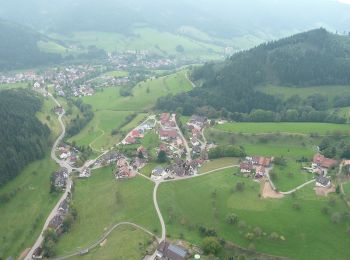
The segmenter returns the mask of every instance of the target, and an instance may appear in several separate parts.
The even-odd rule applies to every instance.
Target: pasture
[[[341,132],[345,134],[350,134],[350,125],[346,124],[315,123],[301,123],[297,122],[293,123],[265,123],[247,123],[243,123],[227,123],[215,126],[215,129],[221,130],[227,132],[233,133],[254,134],[278,133],[295,134],[303,134],[305,135],[309,134],[316,133],[320,135],[326,135],[336,131]]]
[[[129,111],[143,111],[153,107],[159,97],[171,94],[175,94],[191,90],[192,87],[185,75],[186,71],[181,71],[168,76],[155,79],[150,79],[136,85],[133,89],[133,96],[125,97],[120,96],[118,88],[105,88],[102,92],[98,92],[93,96],[88,96],[83,98],[84,102],[93,106],[94,110],[106,110]]]
[[[239,164],[239,160],[238,158],[234,158],[228,157],[226,158],[214,159],[204,163],[199,170],[199,174],[214,170],[220,168],[235,165]]]
[[[311,95],[316,94],[320,94],[327,97],[331,100],[336,96],[350,95],[350,86],[334,85],[336,86],[323,86],[301,87],[294,87],[280,86],[268,85],[259,87],[259,90],[265,93],[273,95],[280,97],[285,100],[294,95],[298,95],[303,98],[306,98]]]
[[[349,237],[346,230],[350,224],[349,219],[345,217],[338,223],[333,223],[330,216],[335,212],[348,212],[349,210],[341,199],[334,194],[327,198],[323,197],[317,197],[311,187],[306,187],[302,190],[298,191],[295,197],[289,196],[282,199],[262,199],[258,196],[260,192],[260,184],[246,178],[234,176],[232,169],[193,179],[162,184],[159,188],[158,199],[167,227],[167,234],[171,239],[181,238],[196,244],[201,244],[203,239],[198,227],[215,230],[219,237],[244,247],[252,246],[260,252],[303,260],[314,259],[346,259],[350,253],[349,242]],[[228,224],[226,217],[232,213],[237,214],[240,224]],[[244,189],[241,193],[233,188],[239,182],[244,183]],[[261,230],[260,234],[247,237],[247,233],[252,233],[257,226]],[[329,208],[329,215],[320,212],[323,207]],[[269,238],[271,233],[277,233],[277,238]],[[296,203],[300,206],[298,210],[292,207]],[[329,203],[330,198],[335,202]]]
[[[88,179],[76,181],[73,202],[78,212],[78,218],[74,223],[70,232],[62,236],[57,245],[57,255],[63,255],[87,246],[96,241],[109,228],[119,222],[125,221],[134,222],[148,229],[156,234],[160,233],[160,225],[152,202],[153,183],[139,176],[133,179],[122,181],[116,181],[113,173],[114,167],[107,167],[93,171],[92,176]]]
[[[224,48],[218,45],[213,44],[198,40],[195,40],[189,37],[175,33],[163,32],[147,27],[139,27],[133,29],[133,33],[128,36],[116,33],[110,32],[82,31],[73,33],[74,34],[68,36],[56,35],[51,35],[53,38],[60,39],[80,44],[86,48],[89,46],[94,45],[97,47],[109,52],[123,52],[128,51],[141,50],[160,55],[180,55],[176,50],[176,46],[181,45],[184,47],[186,56],[195,57],[207,57],[213,59],[217,59],[221,58]]]
[[[103,245],[98,247],[87,254],[83,256],[77,256],[69,259],[81,259],[85,260],[104,259],[142,259],[144,256],[147,249],[153,238],[149,235],[144,232],[139,230],[132,227],[125,226],[121,226],[113,231],[108,237],[106,241]]]
[[[302,170],[302,165],[294,160],[292,159],[287,159],[286,162],[286,166],[282,166],[274,165],[272,172],[275,174],[271,174],[271,177],[274,176],[272,179],[276,187],[279,191],[288,191],[314,178],[314,174],[310,173],[307,172]]]
[[[236,134],[214,129],[207,129],[205,133],[207,140],[220,145],[225,145],[229,144],[243,147],[248,155],[275,156],[281,156],[297,159],[303,156],[307,158],[311,159],[316,151],[316,146],[319,141],[317,138],[312,138],[308,136],[298,135],[269,134]]]

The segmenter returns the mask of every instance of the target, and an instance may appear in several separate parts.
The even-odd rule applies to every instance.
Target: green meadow
[[[348,86],[344,86],[340,85],[336,86],[323,86],[301,87],[292,87],[282,86],[266,85],[268,86],[263,86],[259,87],[259,90],[265,93],[281,97],[281,98],[286,99],[294,95],[298,95],[301,97],[305,98],[311,95],[316,94],[320,94],[326,96],[331,100],[336,96],[349,95],[350,95],[350,87]]]
[[[239,159],[235,158],[228,157],[226,158],[214,159],[204,163],[199,170],[200,175],[202,173],[203,173],[214,170],[219,168],[226,167],[239,164]]]
[[[350,135],[350,125],[344,124],[317,123],[301,123],[297,122],[293,123],[254,123],[248,122],[250,123],[227,123],[215,126],[215,129],[233,133],[261,134],[272,133],[302,134],[306,134],[317,133],[320,135],[325,135],[337,131],[345,133]]]
[[[329,195],[329,197],[317,197],[311,186],[297,192],[295,197],[291,196],[280,199],[260,199],[260,184],[252,181],[247,178],[233,176],[233,168],[218,173],[188,180],[166,183],[159,186],[158,199],[167,227],[167,235],[172,239],[181,238],[198,245],[202,243],[203,237],[199,231],[199,226],[215,230],[219,237],[244,247],[253,247],[256,251],[281,256],[285,256],[295,259],[305,260],[314,259],[347,259],[350,253],[349,243],[350,239],[346,231],[350,224],[349,218],[344,216],[337,224],[331,221],[333,213],[349,212],[343,201],[336,195]],[[236,214],[239,220],[239,224],[228,224],[226,217],[231,213]],[[241,193],[233,187],[239,182],[244,183],[244,189]],[[260,231],[257,235],[247,236],[247,232],[252,234],[257,227]],[[329,208],[329,215],[320,212],[325,207]],[[276,233],[275,238],[270,237],[271,233]],[[295,209],[294,204],[299,205],[299,209]],[[334,201],[329,203],[330,198]]]
[[[83,97],[84,102],[93,106],[94,110],[106,110],[129,111],[143,111],[153,107],[159,97],[171,94],[176,94],[182,92],[191,90],[192,87],[190,83],[186,78],[186,71],[181,71],[168,76],[155,79],[150,79],[137,85],[133,89],[133,96],[125,97],[120,96],[118,88],[107,88],[100,92],[98,92],[92,96]]]
[[[224,49],[220,46],[191,38],[180,34],[158,31],[158,30],[146,27],[133,28],[133,34],[126,36],[121,34],[109,32],[103,32],[87,31],[75,32],[68,36],[56,35],[50,35],[54,38],[77,44],[80,44],[86,48],[92,45],[110,52],[119,52],[140,50],[161,55],[180,55],[176,50],[177,45],[182,45],[184,48],[186,56],[217,59],[221,58]],[[49,49],[46,45],[46,49]]]
[[[117,181],[113,175],[114,167],[106,167],[101,169],[93,171],[92,176],[88,179],[75,181],[74,197],[73,202],[78,212],[78,218],[74,223],[70,232],[62,236],[57,245],[57,255],[63,255],[78,250],[87,246],[99,239],[108,229],[119,222],[125,221],[134,222],[148,229],[156,234],[160,234],[160,224],[154,208],[152,199],[153,183],[139,176],[133,179],[122,181]]]
[[[69,259],[81,259],[85,260],[104,259],[141,259],[144,257],[145,253],[153,239],[150,235],[133,227],[121,226],[113,231],[108,237],[103,245],[98,246],[96,249],[90,251],[88,255],[73,257]]]
[[[311,159],[316,151],[316,146],[320,140],[307,136],[291,134],[293,135],[273,134],[240,134],[225,132],[215,129],[207,129],[205,133],[207,140],[220,145],[225,145],[229,144],[243,147],[248,155],[275,156],[282,156],[289,158],[297,159],[303,156],[307,158]]]
[[[8,84],[6,83],[0,84],[0,90],[5,89],[23,88],[26,88],[28,85],[29,84],[24,82],[21,82],[17,83],[8,83]]]
[[[273,171],[275,177],[273,178],[273,182],[278,190],[281,191],[287,191],[291,190],[304,183],[314,178],[314,174],[310,173],[307,172],[302,170],[302,165],[294,160],[292,159],[287,159],[286,162],[286,166],[282,166],[274,165]],[[310,186],[314,186],[311,183]]]
[[[145,119],[146,115],[144,112],[152,108],[159,97],[170,94],[174,94],[190,90],[192,87],[186,76],[186,71],[181,71],[168,76],[142,82],[137,85],[133,88],[133,96],[127,97],[120,96],[118,88],[106,88],[92,96],[83,97],[84,102],[92,106],[95,114],[91,122],[77,135],[70,138],[69,141],[74,141],[79,145],[89,145],[95,150],[106,149],[118,143],[124,136],[111,134],[112,130],[119,128],[123,123],[127,116],[137,113],[137,116],[130,122],[120,129],[123,132],[127,132],[136,127],[139,123]]]

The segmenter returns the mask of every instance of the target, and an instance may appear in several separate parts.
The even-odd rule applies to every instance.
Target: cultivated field
[[[350,224],[349,219],[344,217],[339,223],[331,223],[333,212],[348,212],[349,210],[341,199],[335,195],[328,195],[331,197],[317,197],[311,186],[297,192],[295,197],[290,196],[282,199],[262,199],[258,196],[260,192],[260,185],[246,178],[233,176],[233,169],[189,180],[162,184],[159,189],[158,197],[163,215],[167,225],[167,234],[172,238],[182,238],[196,244],[201,244],[203,238],[200,234],[199,227],[215,230],[219,237],[245,247],[253,247],[258,251],[270,254],[287,256],[296,259],[346,259],[350,253],[349,238],[346,229]],[[227,224],[226,217],[232,213],[236,214],[241,221],[237,224]],[[243,192],[236,191],[234,187],[238,181],[246,184]],[[247,233],[252,233],[257,226],[261,231],[261,235],[247,236]],[[329,215],[321,213],[321,209],[326,207],[330,210]],[[299,209],[294,209],[293,204],[299,205]],[[328,203],[331,198],[334,202]]]

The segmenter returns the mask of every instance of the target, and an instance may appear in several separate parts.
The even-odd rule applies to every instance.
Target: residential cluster
[[[314,155],[313,160],[311,167],[304,167],[304,169],[311,173],[317,174],[316,179],[316,186],[319,187],[328,188],[332,186],[331,181],[329,177],[327,177],[328,171],[331,168],[337,165],[337,161],[333,159],[328,158],[318,153]]]
[[[63,143],[57,147],[57,151],[56,152],[58,156],[60,159],[65,161],[71,166],[76,166],[79,158],[79,150],[74,147],[71,147],[70,145]]]
[[[198,156],[202,154],[207,151],[208,148],[206,142],[205,143],[205,138],[203,134],[203,131],[208,122],[207,117],[199,116],[197,115],[193,115],[187,123],[188,130],[190,134],[190,140],[192,151],[192,156]]]
[[[248,157],[248,155],[240,164],[240,172],[247,175],[251,176],[256,179],[259,179],[267,175],[272,166],[273,158],[269,157],[259,156]]]
[[[53,172],[51,179],[51,184],[53,188],[58,191],[59,190],[65,190],[68,182],[69,173],[68,175],[68,169],[64,168],[61,168],[57,171]]]
[[[134,129],[126,136],[122,142],[122,144],[127,145],[134,144],[138,143],[139,140],[143,138],[146,132],[154,128],[155,123],[152,124],[151,120],[148,120],[140,125]]]

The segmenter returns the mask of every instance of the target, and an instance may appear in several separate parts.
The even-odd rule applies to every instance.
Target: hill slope
[[[261,45],[248,51],[239,53],[222,63],[209,63],[192,72],[192,80],[202,82],[202,87],[194,89],[192,92],[178,96],[165,98],[158,101],[158,108],[173,110],[179,107],[183,108],[185,114],[193,113],[197,107],[210,106],[218,110],[224,109],[233,112],[249,113],[255,109],[261,109],[279,112],[284,109],[288,109],[287,105],[280,100],[267,94],[258,91],[258,86],[269,83],[285,85],[303,86],[339,84],[350,84],[350,76],[348,72],[350,68],[350,37],[334,35],[323,29],[318,29],[296,35],[277,41]],[[319,103],[324,100],[311,100],[303,106],[311,106],[311,109],[323,110],[327,107],[318,107],[312,103]]]
[[[33,67],[46,64],[60,61],[61,58],[60,55],[41,52],[38,47],[38,42],[47,40],[44,36],[26,27],[22,26],[2,20],[0,20],[0,34],[4,36],[0,42],[0,70],[21,69],[19,68]]]
[[[2,148],[0,151],[0,187],[8,181],[16,176],[28,163],[43,157],[48,145],[48,137],[50,132],[47,126],[42,124],[36,117],[36,112],[40,111],[41,101],[36,95],[26,90],[4,90],[0,92],[0,145]]]

